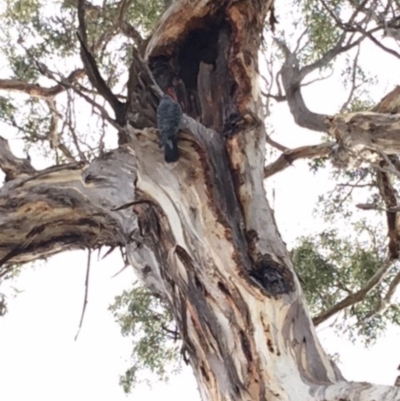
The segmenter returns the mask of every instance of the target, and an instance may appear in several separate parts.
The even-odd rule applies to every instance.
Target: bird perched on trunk
[[[161,99],[157,111],[157,123],[161,138],[161,145],[164,149],[164,158],[167,163],[169,163],[177,161],[179,157],[179,153],[177,145],[179,129],[182,116],[182,110],[180,105],[178,102],[175,91],[172,87],[168,87]]]

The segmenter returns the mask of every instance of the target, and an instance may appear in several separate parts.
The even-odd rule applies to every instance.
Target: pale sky
[[[58,255],[32,269],[27,265],[14,286],[23,292],[9,302],[10,313],[0,320],[0,401],[40,400],[47,401],[110,399],[117,401],[132,399],[146,400],[173,399],[178,401],[199,399],[194,378],[188,367],[180,374],[172,378],[170,384],[154,383],[151,389],[145,385],[137,387],[130,396],[126,397],[118,383],[119,376],[127,368],[132,347],[129,339],[123,338],[111,314],[107,309],[114,297],[130,287],[134,277],[130,269],[111,279],[122,265],[117,253],[98,263],[93,253],[92,261],[88,303],[85,318],[78,340],[74,341],[80,318],[83,303],[87,252],[77,251]],[[269,197],[275,187],[275,209],[277,223],[285,241],[291,246],[296,237],[313,232],[320,223],[310,215],[319,195],[331,187],[325,174],[315,176],[309,172],[305,163],[300,162],[266,182]],[[367,381],[392,385],[397,374],[396,368],[400,363],[400,351],[396,351],[396,344],[400,343],[400,327],[392,327],[373,347],[367,350],[333,334],[330,329],[319,329],[318,333],[325,348],[330,353],[339,352],[341,357],[340,369],[348,380]],[[381,52],[371,46],[360,55],[363,62],[382,77],[376,87],[370,90],[377,101],[396,85],[400,84],[399,67],[394,58]],[[333,114],[346,97],[337,76],[333,76],[330,80],[307,87],[304,91],[308,105],[313,111]],[[288,146],[295,146],[318,143],[320,136],[295,126],[285,105],[278,105],[271,118],[276,130],[275,139]],[[12,141],[11,146],[18,154],[22,155],[19,141]],[[0,134],[10,138],[9,132],[3,132],[3,125]]]

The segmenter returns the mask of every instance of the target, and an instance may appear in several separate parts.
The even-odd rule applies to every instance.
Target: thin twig
[[[83,322],[88,301],[88,297],[89,279],[90,272],[91,258],[91,249],[88,249],[88,253],[87,266],[85,284],[85,291],[84,300],[81,317],[77,333],[76,332],[75,341],[76,341],[79,335]]]
[[[361,33],[362,35],[367,37],[368,38],[377,46],[386,52],[400,59],[400,54],[397,52],[389,48],[384,45],[372,35],[372,33],[368,31],[365,31],[362,27],[357,24],[356,26],[357,31]]]
[[[124,265],[118,272],[111,276],[111,279],[116,277],[117,276],[125,270],[131,265],[129,264],[124,264]]]
[[[352,69],[351,88],[351,89],[347,98],[340,110],[341,114],[342,113],[346,110],[352,99],[355,91],[358,87],[356,84],[357,72],[358,60],[360,52],[360,46],[358,46],[356,55],[353,61]]]

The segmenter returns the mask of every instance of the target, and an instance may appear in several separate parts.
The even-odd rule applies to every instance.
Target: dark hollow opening
[[[154,57],[149,61],[149,65],[157,82],[164,91],[169,86],[174,86],[178,98],[184,112],[208,127],[222,131],[225,123],[232,113],[236,112],[235,100],[237,87],[228,69],[232,37],[231,28],[222,13],[202,20],[193,21],[193,27],[171,57],[165,56]]]

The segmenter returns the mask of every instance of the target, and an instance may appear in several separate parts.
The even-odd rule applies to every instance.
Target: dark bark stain
[[[240,129],[240,122],[242,121],[242,117],[239,113],[235,112],[237,113],[231,113],[225,121],[225,123],[223,129],[224,134],[229,138],[230,137],[234,136]]]
[[[195,276],[194,274],[194,282],[197,289],[205,296],[207,296],[207,291],[206,291],[204,286],[201,281],[196,274]]]
[[[206,381],[207,382],[211,381],[210,380],[209,375],[208,375],[206,370],[202,364],[200,367],[200,370],[202,374]]]
[[[229,291],[225,285],[220,281],[219,281],[217,285],[218,285],[218,287],[221,291],[222,292],[229,297],[231,297],[231,295]]]
[[[40,225],[33,228],[26,234],[26,238],[27,238],[40,234],[45,230],[46,226],[44,225]]]
[[[241,346],[244,354],[248,362],[251,363],[253,360],[250,343],[245,333],[241,330],[240,330],[239,334],[240,336]]]
[[[269,337],[267,340],[267,346],[270,352],[273,353],[274,353],[274,348],[273,346],[272,341]]]
[[[91,184],[106,183],[106,180],[103,178],[93,174],[87,173],[89,174],[83,174],[83,177],[85,184]]]
[[[145,276],[149,274],[149,272],[150,274],[152,270],[150,266],[149,265],[145,265],[143,269],[142,270],[143,275]]]
[[[74,225],[79,226],[84,226],[88,228],[96,228],[100,229],[104,226],[101,223],[101,222],[88,218],[84,217],[86,218],[78,218],[74,223]]]

